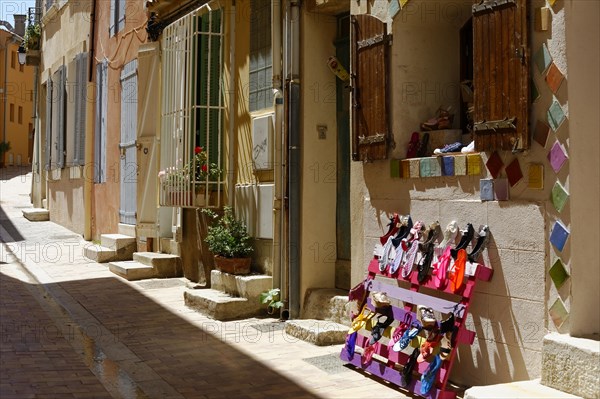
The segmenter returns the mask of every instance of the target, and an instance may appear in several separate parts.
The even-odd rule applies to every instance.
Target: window
[[[76,165],[85,165],[85,131],[86,123],[87,101],[87,79],[88,53],[81,53],[76,55],[75,60],[75,94],[73,118],[74,133],[73,136],[73,163]]]
[[[96,65],[96,102],[95,141],[94,145],[95,149],[94,180],[95,183],[102,183],[106,182],[106,146],[107,124],[107,102],[108,98],[107,94],[108,82],[108,63],[105,61]]]
[[[21,124],[23,123],[23,108],[24,107],[20,106],[18,108],[18,123]]]
[[[14,104],[10,104],[9,118],[10,122],[14,122]]]
[[[19,65],[19,72],[23,72],[24,70],[24,65],[20,64]]]
[[[250,25],[250,54],[249,77],[249,108],[251,112],[270,107],[272,107],[273,96],[272,91],[272,76],[273,68],[272,63],[271,40],[271,2],[262,0],[251,0]]]
[[[521,150],[529,148],[530,142],[528,130],[529,98],[529,79],[527,25],[527,8],[525,0],[515,0],[508,2],[498,2],[491,5],[486,2],[473,7],[473,39],[474,46],[473,55],[474,115],[475,147],[477,151],[510,150]],[[498,21],[495,25],[489,21]]]
[[[125,24],[125,10],[126,0],[111,0],[110,7],[111,5],[110,14],[110,20],[109,33],[111,37],[123,29]]]
[[[11,51],[11,67],[12,69],[16,69],[16,52],[12,51]]]
[[[54,0],[46,0],[46,5],[45,10],[48,11],[52,6],[54,2]]]
[[[357,15],[352,17],[352,38],[353,54],[351,67],[353,79],[352,86],[353,133],[352,140],[352,160],[357,161],[369,161],[386,159],[389,139],[389,118],[387,93],[388,67],[388,51],[389,47],[385,24],[378,19],[369,15]]]

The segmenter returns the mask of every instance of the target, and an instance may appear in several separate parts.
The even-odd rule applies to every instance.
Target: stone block
[[[211,285],[213,289],[225,292],[230,295],[249,299],[258,303],[259,297],[261,293],[272,288],[272,276],[262,275],[235,275],[226,273],[216,270],[211,270]]]
[[[331,321],[306,319],[302,320],[295,320],[287,321],[285,327],[285,333],[290,336],[294,337],[313,344],[319,346],[335,345],[344,343],[348,331],[348,327]]]
[[[118,262],[109,262],[109,270],[114,273],[130,281],[136,280],[153,278],[158,276],[156,272],[152,266],[144,265],[138,262],[134,261],[122,261]]]
[[[255,303],[245,298],[234,297],[223,292],[212,289],[188,290],[184,291],[184,299],[186,306],[190,307],[207,316],[221,321],[239,319],[255,316],[263,312],[266,312],[258,302]]]
[[[302,318],[332,321],[341,324],[349,326],[350,322],[348,314],[348,292],[343,290],[335,289],[308,289],[306,295],[303,310]]]
[[[525,251],[531,251],[544,252],[546,243],[545,222],[544,218],[545,212],[544,207],[537,203],[521,201],[499,202],[490,201],[486,203],[488,214],[487,220],[492,235],[498,249],[511,249]]]
[[[30,221],[48,221],[49,219],[49,212],[47,209],[39,208],[32,208],[28,209],[23,209],[22,212],[23,216]]]

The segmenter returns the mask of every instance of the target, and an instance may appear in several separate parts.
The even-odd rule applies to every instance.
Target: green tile
[[[556,132],[566,117],[562,108],[560,104],[557,100],[554,100],[547,112],[547,120],[552,130]]]
[[[551,197],[552,202],[555,208],[558,212],[562,212],[563,209],[569,197],[569,194],[561,184],[561,183],[557,181],[554,186],[552,190]]]
[[[543,44],[534,56],[534,61],[541,75],[551,65],[552,59],[548,49],[545,43]]]
[[[560,298],[557,298],[553,305],[550,307],[549,312],[551,318],[557,329],[559,329],[565,321],[568,316],[568,312],[563,302]]]
[[[570,277],[563,264],[560,258],[558,258],[549,270],[549,274],[557,289],[560,289],[568,278]]]
[[[400,160],[398,159],[393,159],[391,160],[390,161],[390,177],[395,178],[400,178]]]

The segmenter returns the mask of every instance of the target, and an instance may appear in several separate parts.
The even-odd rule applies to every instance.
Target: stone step
[[[105,247],[95,244],[85,246],[84,251],[84,256],[91,261],[99,263],[105,263],[118,260],[117,257],[117,251],[110,248]]]
[[[350,307],[353,305],[348,302],[348,291],[336,289],[308,289],[306,295],[305,306],[302,315],[302,319],[308,319],[327,320],[350,326],[351,322],[349,316]]]
[[[114,273],[130,281],[135,280],[154,278],[158,277],[155,269],[151,266],[145,265],[140,263],[136,261],[120,261],[116,262],[109,262],[109,270]]]
[[[184,293],[184,300],[186,305],[212,318],[223,321],[229,320],[246,318],[258,315],[263,313],[266,314],[266,309],[257,300],[255,301],[245,298],[235,297],[221,291],[213,289],[187,289]]]
[[[32,208],[28,209],[23,209],[22,212],[23,216],[30,221],[48,221],[49,219],[49,212],[47,209],[39,208]]]
[[[216,290],[224,292],[233,296],[246,298],[252,301],[259,301],[259,297],[262,292],[270,290],[272,287],[272,276],[264,275],[235,275],[226,273],[216,270],[211,270],[211,287]]]
[[[531,381],[523,381],[485,386],[478,386],[467,389],[464,394],[464,399],[487,399],[508,398],[531,399],[538,399],[553,398],[557,399],[580,398],[579,396],[575,396],[546,386],[541,384],[539,380],[533,380]]]
[[[301,319],[297,320],[288,320],[285,324],[285,332],[286,334],[318,346],[322,346],[342,344],[344,343],[348,332],[348,327],[344,325],[331,321],[310,319]]]
[[[151,266],[162,276],[177,277],[183,275],[182,262],[180,257],[176,255],[167,254],[152,252],[135,252],[133,255],[133,260],[145,265]]]
[[[116,250],[127,249],[131,249],[131,255],[135,250],[136,243],[136,239],[137,238],[121,234],[101,234],[101,244],[102,246]]]
[[[124,235],[126,235],[132,237],[136,237],[136,226],[127,224],[119,223],[118,226],[118,233]]]
[[[542,365],[541,384],[569,393],[587,398],[600,398],[600,341],[596,339],[579,338],[557,333],[550,333],[544,337],[542,348]]]

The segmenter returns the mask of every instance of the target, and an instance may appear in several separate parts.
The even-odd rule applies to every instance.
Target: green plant
[[[284,303],[280,299],[280,288],[274,288],[264,292],[260,294],[259,299],[262,304],[267,304],[267,307],[273,309],[278,309],[282,307]]]
[[[213,254],[228,258],[243,258],[248,256],[252,253],[253,249],[250,243],[250,238],[247,232],[246,226],[243,221],[235,219],[232,207],[225,206],[223,216],[219,217],[215,212],[206,208],[201,211],[214,220],[215,222],[207,228],[207,235],[205,239],[209,249]]]
[[[26,50],[39,50],[39,46],[41,34],[41,28],[39,24],[29,24],[26,30],[24,40]]]
[[[11,147],[10,142],[6,141],[2,142],[0,142],[0,154],[2,154],[2,155],[7,152],[11,150]]]

